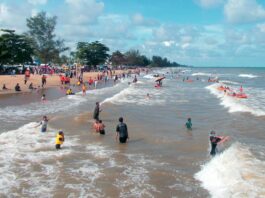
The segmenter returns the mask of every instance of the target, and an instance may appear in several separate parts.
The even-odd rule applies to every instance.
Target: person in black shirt
[[[229,137],[216,136],[216,132],[215,131],[211,131],[210,133],[210,137],[209,137],[211,145],[211,149],[210,154],[211,156],[215,156],[217,152],[217,144],[221,142],[220,141],[224,140],[223,141],[223,142],[227,140],[228,140]]]
[[[21,89],[19,83],[17,83],[15,87],[15,91],[21,91]]]
[[[127,126],[124,122],[123,124],[123,119],[121,116],[119,119],[119,123],[116,128],[116,142],[119,137],[120,144],[121,143],[126,143],[127,139],[129,139],[128,131]]]
[[[95,106],[93,117],[95,120],[99,120],[99,114],[102,110],[100,108],[99,102],[96,102],[96,108]]]

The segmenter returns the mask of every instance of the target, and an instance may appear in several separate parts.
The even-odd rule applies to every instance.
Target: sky
[[[64,39],[67,46],[74,50],[77,42],[81,41],[92,42],[97,40],[108,46],[112,52],[118,50],[125,52],[131,49],[136,49],[147,56],[157,55],[169,58],[169,60],[188,65],[196,66],[253,67],[265,67],[265,0],[0,0],[0,29],[6,28],[15,30],[19,33],[27,32],[26,18],[34,16],[40,11],[44,11],[50,16],[57,16],[56,34],[60,39]]]

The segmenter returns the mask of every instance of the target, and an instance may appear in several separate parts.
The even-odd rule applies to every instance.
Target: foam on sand
[[[264,170],[265,162],[260,160],[256,159],[248,147],[239,143],[235,143],[222,153],[212,158],[209,162],[202,166],[202,168],[199,172],[195,174],[195,178],[201,182],[202,187],[209,191],[210,195],[214,198],[233,197],[239,198],[242,197],[263,197],[265,194],[265,179],[265,174]]]

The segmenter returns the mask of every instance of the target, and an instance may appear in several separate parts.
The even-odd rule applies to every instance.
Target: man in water
[[[188,118],[187,122],[186,123],[186,127],[188,130],[192,130],[192,125],[191,118]]]
[[[96,108],[95,106],[93,117],[95,120],[99,120],[99,114],[102,110],[100,108],[99,102],[96,102]]]
[[[217,145],[220,141],[224,140],[224,138],[228,139],[226,137],[218,136],[217,136],[215,131],[211,131],[210,133],[210,137],[211,149],[210,154],[211,156],[215,156],[217,152]]]
[[[127,139],[129,139],[128,131],[127,126],[124,122],[123,124],[123,119],[121,116],[119,119],[119,123],[116,128],[116,142],[119,137],[120,144],[121,143],[126,143]]]

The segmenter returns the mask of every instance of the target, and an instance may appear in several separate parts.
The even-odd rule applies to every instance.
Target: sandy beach
[[[36,88],[41,88],[41,81],[42,75],[35,75],[31,74],[26,84],[24,84],[24,75],[1,75],[0,78],[0,95],[7,94],[22,93],[29,92],[33,91],[28,88],[30,83],[33,83],[33,87]],[[44,88],[56,87],[60,87],[61,85],[59,74],[56,74],[52,75],[47,75],[47,82]],[[97,77],[101,72],[84,72],[83,77],[85,82],[86,82],[90,79],[88,78],[96,79]],[[14,88],[18,82],[21,88],[21,92],[16,92]],[[120,75],[118,74],[127,73],[127,71],[125,70],[115,70],[115,74]],[[79,80],[76,78],[72,78],[70,84],[76,84]],[[5,84],[8,90],[2,90],[3,84]]]

